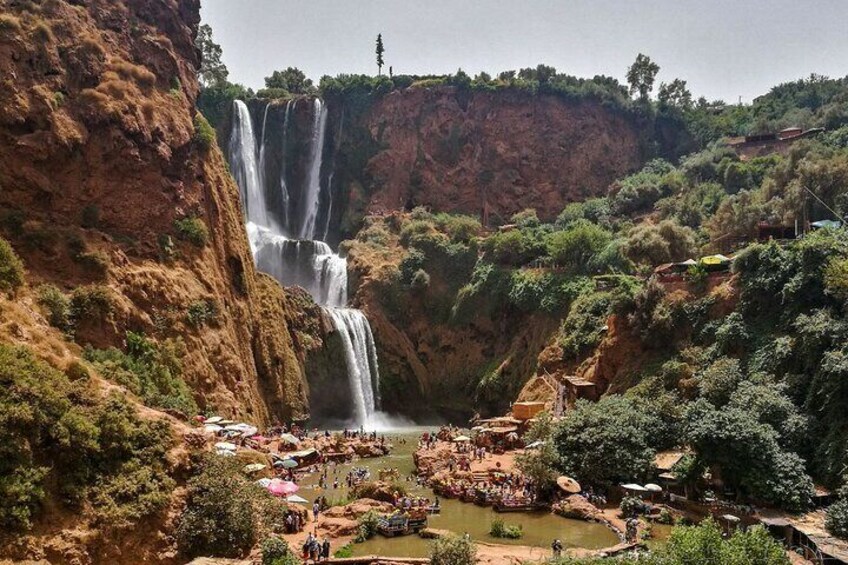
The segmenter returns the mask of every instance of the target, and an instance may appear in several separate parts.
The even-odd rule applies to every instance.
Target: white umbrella
[[[637,484],[631,484],[625,484],[621,485],[623,489],[641,492],[648,492],[646,488],[641,486]]]
[[[644,486],[645,491],[646,490],[652,492],[662,492],[662,487],[656,484],[650,483],[649,483]]]
[[[207,424],[216,424],[221,422],[224,420],[223,417],[218,416],[214,416],[205,420],[206,425]]]
[[[280,438],[283,442],[294,445],[299,445],[300,441],[297,437],[289,433],[285,433],[280,436]]]
[[[264,488],[267,488],[271,483],[271,479],[269,478],[262,478],[256,481],[256,483],[260,486]]]
[[[461,435],[453,439],[454,442],[466,442],[471,441],[471,438],[467,436]]]
[[[220,450],[216,450],[216,454],[223,457],[233,457],[237,456],[235,451],[225,450],[218,449]]]
[[[236,451],[238,447],[234,444],[229,442],[219,442],[215,444],[215,449],[222,451]]]
[[[249,473],[260,471],[266,468],[267,465],[260,463],[247,464],[243,469],[244,472]]]
[[[526,449],[535,449],[540,447],[544,445],[546,443],[543,441],[535,441],[526,446]]]
[[[204,432],[207,433],[215,433],[220,432],[223,428],[220,426],[216,424],[207,424],[205,425],[204,426]]]
[[[294,494],[287,497],[286,501],[290,503],[303,504],[308,503],[308,501],[302,497]]]

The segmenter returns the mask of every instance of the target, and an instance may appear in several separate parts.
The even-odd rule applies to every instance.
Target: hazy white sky
[[[639,51],[649,55],[662,67],[657,82],[685,78],[694,95],[735,102],[740,95],[745,103],[777,84],[816,73],[836,77],[848,76],[848,0],[416,0],[203,0],[202,19],[212,26],[216,41],[222,45],[231,80],[257,89],[272,70],[296,65],[317,82],[324,74],[355,73],[376,74],[374,43],[378,32],[383,33],[386,65],[392,65],[396,74],[454,73],[458,67],[473,75],[482,70],[492,73],[545,63],[576,76],[612,75],[623,82],[626,69]]]

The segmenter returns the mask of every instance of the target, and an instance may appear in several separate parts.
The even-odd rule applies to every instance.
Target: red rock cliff
[[[287,298],[278,285],[254,270],[243,226],[238,191],[215,144],[204,142],[196,133],[195,112],[197,55],[193,39],[199,19],[198,0],[93,0],[85,2],[0,0],[0,195],[1,230],[24,259],[32,285],[48,281],[67,291],[84,284],[103,284],[114,297],[112,311],[101,319],[84,320],[77,332],[77,343],[121,347],[127,329],[158,338],[180,338],[185,344],[184,375],[201,406],[250,417],[258,423],[306,414],[306,384],[293,333],[286,324]],[[208,243],[200,247],[177,239],[176,219],[198,218],[208,226]],[[190,305],[199,301],[215,303],[218,314],[214,322],[195,328],[186,317]]]
[[[450,87],[410,88],[390,93],[376,102],[367,115],[367,128],[379,147],[365,168],[371,184],[364,189],[369,194],[367,208],[371,211],[396,209],[411,205],[425,205],[439,211],[456,211],[478,215],[486,205],[491,213],[505,219],[524,208],[536,208],[541,217],[552,219],[570,202],[604,194],[610,182],[638,168],[642,164],[643,150],[638,128],[632,117],[593,101],[576,102],[550,95],[536,95],[519,91],[483,92],[459,92]]]

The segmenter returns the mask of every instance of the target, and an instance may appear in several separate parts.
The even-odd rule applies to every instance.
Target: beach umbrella
[[[721,254],[712,255],[703,257],[700,260],[701,263],[707,265],[718,265],[726,263],[731,261],[731,259]]]
[[[656,484],[652,483],[649,483],[644,486],[644,489],[650,492],[662,492],[662,487]]]
[[[545,441],[535,441],[526,446],[526,449],[536,449],[544,445]]]
[[[281,441],[293,445],[297,445],[301,442],[297,437],[289,433],[285,433],[280,436]]]
[[[249,464],[244,467],[243,471],[247,473],[251,473],[263,470],[268,466],[261,463],[252,463],[254,464]]]
[[[560,489],[567,493],[576,494],[582,491],[580,484],[574,479],[570,477],[565,476],[561,476],[557,478],[556,482]]]
[[[270,484],[271,484],[272,480],[273,479],[267,478],[262,478],[258,480],[255,483],[262,487],[267,489]]]
[[[236,451],[238,447],[234,444],[229,442],[217,442],[214,447],[220,451]]]
[[[224,426],[235,424],[236,422],[232,420],[223,419],[214,423]]]
[[[464,435],[460,435],[453,439],[454,442],[465,442],[472,441],[470,437]]]
[[[204,426],[204,432],[207,433],[216,433],[220,432],[223,428],[220,426],[216,424],[207,424],[205,425]]]
[[[646,488],[641,486],[640,485],[631,483],[632,484],[625,484],[621,485],[623,489],[639,492],[648,492]]]
[[[477,432],[485,430],[486,428],[487,427],[483,426],[478,425],[471,428],[471,431],[473,431]]]
[[[288,469],[293,469],[299,466],[296,460],[290,459],[285,459],[283,460],[278,460],[274,462],[274,467],[278,468],[281,467]]]
[[[517,441],[519,438],[518,434],[516,432],[512,432],[508,434],[507,433],[506,439],[512,441]]]
[[[227,457],[233,457],[237,456],[235,451],[225,450],[217,450],[216,453],[218,456]]]
[[[223,418],[219,416],[214,416],[205,420],[205,423],[210,424],[217,424],[223,421]]]
[[[267,487],[269,492],[277,496],[285,496],[293,494],[299,490],[299,487],[291,481],[285,481],[278,479],[273,479]]]
[[[305,499],[297,495],[291,495],[286,498],[286,502],[298,504],[305,504],[309,502]]]
[[[247,426],[241,433],[242,436],[247,438],[256,435],[258,432],[258,428],[257,428],[253,426]]]

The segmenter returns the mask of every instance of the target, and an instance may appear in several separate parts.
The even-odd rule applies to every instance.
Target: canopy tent
[[[560,489],[567,493],[574,494],[581,492],[581,487],[579,483],[574,479],[570,477],[565,476],[561,476],[557,478],[556,482]]]
[[[286,502],[291,503],[300,504],[304,504],[308,503],[308,501],[302,497],[301,497],[297,495],[291,495],[286,498]]]
[[[822,220],[816,221],[811,223],[811,227],[817,229],[821,229],[825,228],[834,229],[838,228],[842,226],[842,222],[833,220]]]

